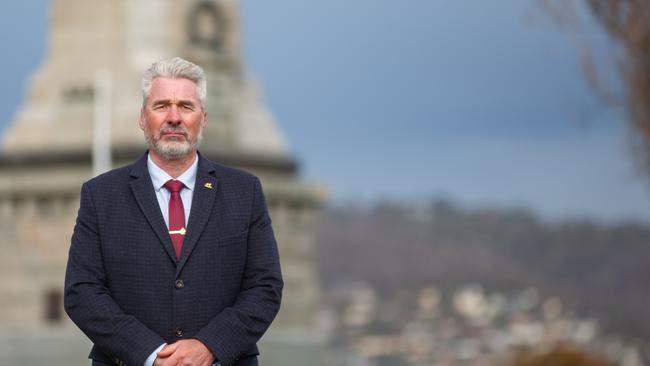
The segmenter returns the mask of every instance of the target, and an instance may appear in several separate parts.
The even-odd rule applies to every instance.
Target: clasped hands
[[[161,351],[157,353],[153,366],[211,366],[214,362],[214,356],[208,348],[201,342],[195,339],[187,339],[185,340],[180,340],[174,343],[166,345]]]

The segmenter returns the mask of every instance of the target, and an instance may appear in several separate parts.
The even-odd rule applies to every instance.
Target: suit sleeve
[[[143,365],[150,353],[166,341],[132,316],[125,314],[114,300],[107,286],[101,251],[102,244],[98,222],[97,211],[93,201],[91,188],[88,182],[82,185],[80,207],[71,242],[65,278],[64,307],[70,318],[89,338],[92,342],[117,363],[125,363],[129,365]]]
[[[283,283],[279,260],[278,251],[260,182],[256,177],[253,183],[254,196],[249,227],[247,255],[246,263],[240,291],[233,306],[225,309],[214,318],[194,336],[208,347],[222,365],[228,365],[236,361],[238,357],[246,351],[252,348],[267,329],[279,310],[282,295]]]

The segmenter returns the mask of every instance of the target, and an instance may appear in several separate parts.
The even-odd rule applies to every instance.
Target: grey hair
[[[153,81],[158,77],[177,78],[183,78],[191,80],[197,85],[197,89],[200,99],[202,108],[205,109],[207,94],[207,84],[205,72],[201,67],[191,62],[179,57],[173,57],[158,61],[152,64],[150,68],[146,70],[143,76],[141,86],[142,90],[143,102],[142,107],[145,107],[150,93]]]

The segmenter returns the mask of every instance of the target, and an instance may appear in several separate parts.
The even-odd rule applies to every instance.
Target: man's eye
[[[194,110],[193,106],[189,105],[182,105],[179,107],[183,110],[189,111],[193,111]]]

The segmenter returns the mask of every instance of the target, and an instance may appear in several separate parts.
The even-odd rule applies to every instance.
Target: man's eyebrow
[[[170,104],[171,102],[171,100],[169,99],[158,99],[160,100],[156,100],[152,101],[152,105]]]
[[[152,105],[153,105],[174,104],[170,99],[159,99],[161,100],[156,100],[152,101]],[[190,99],[179,99],[175,104],[188,105],[195,105],[196,103]]]

